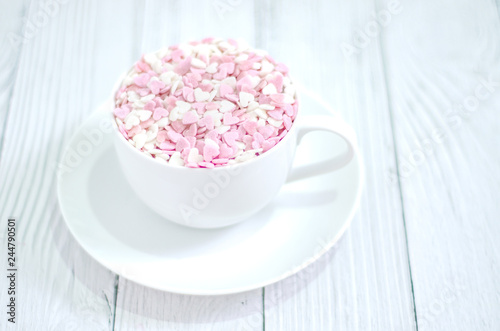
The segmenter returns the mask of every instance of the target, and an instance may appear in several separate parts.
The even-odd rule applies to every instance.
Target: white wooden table
[[[388,2],[382,0],[326,1],[253,1],[231,0],[186,1],[155,1],[1,0],[0,5],[0,149],[0,257],[2,268],[0,275],[0,330],[417,330],[500,330],[500,3],[489,0],[435,0]],[[118,75],[145,51],[207,36],[241,37],[289,65],[295,77],[355,127],[366,164],[365,188],[360,208],[347,233],[325,256],[298,274],[272,285],[245,293],[214,297],[185,296],[152,290],[115,275],[97,263],[73,240],[60,214],[55,191],[57,162],[72,131],[107,97]],[[7,282],[4,274],[7,264],[7,218],[17,217],[18,264],[16,325],[6,322]]]

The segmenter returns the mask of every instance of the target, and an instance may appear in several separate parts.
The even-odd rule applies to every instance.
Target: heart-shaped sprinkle
[[[266,95],[276,94],[277,93],[277,89],[276,89],[275,85],[271,84],[267,84],[262,90],[262,93]]]
[[[268,115],[273,118],[277,120],[281,120],[283,117],[283,110],[279,110],[277,108],[276,110],[272,110],[267,112]]]
[[[139,75],[134,78],[134,84],[140,87],[147,87],[147,85],[151,77],[149,74],[145,73]]]
[[[187,111],[189,112],[185,113],[182,119],[182,123],[185,124],[192,124],[198,122],[199,118],[199,117],[196,111],[192,110],[193,111]]]
[[[232,131],[231,131],[223,134],[223,138],[225,143],[229,146],[233,146],[236,144],[236,140],[239,136],[238,132]]]
[[[219,109],[220,112],[224,113],[232,111],[236,108],[236,106],[235,104],[231,102],[226,100],[222,100],[221,103],[221,105]]]
[[[137,113],[139,117],[140,121],[146,121],[152,117],[153,112],[147,110],[143,110],[141,111],[137,111]]]
[[[115,108],[114,111],[115,116],[121,119],[125,119],[125,118],[130,112],[130,110],[128,108],[124,107],[117,107],[119,108]]]
[[[176,146],[175,144],[171,142],[165,141],[160,144],[160,149],[165,150],[174,150]]]
[[[157,95],[166,85],[165,83],[159,80],[155,77],[152,78],[148,85],[148,86],[153,94]]]
[[[227,159],[232,157],[234,155],[233,153],[233,149],[225,144],[221,144],[220,149],[220,151],[219,158],[223,158]]]
[[[210,139],[205,139],[205,144],[203,150],[203,157],[206,162],[211,162],[215,157],[219,155],[220,151],[219,145],[214,141]]]
[[[275,128],[269,125],[265,125],[267,126],[260,127],[256,130],[265,138],[263,139],[267,139],[271,137],[275,132]]]
[[[292,125],[292,121],[290,117],[286,115],[283,115],[283,121],[284,125],[287,130],[291,130],[290,129]]]
[[[169,115],[169,113],[166,109],[162,108],[156,108],[154,111],[153,115],[153,119],[157,121],[161,119],[163,117],[165,117]]]
[[[162,143],[166,141],[168,136],[167,133],[167,131],[163,130],[161,131],[159,131],[156,138],[157,142]]]
[[[242,124],[243,126],[243,127],[248,134],[252,135],[256,132],[257,126],[257,122],[253,121],[247,121]]]
[[[189,70],[191,66],[191,57],[189,56],[178,64],[176,68],[174,70],[177,74],[181,75],[185,75]]]
[[[182,137],[182,135],[181,134],[176,132],[172,130],[170,131],[168,131],[167,135],[172,142],[177,143]]]
[[[196,136],[197,132],[197,124],[195,123],[191,125],[190,124],[189,128],[184,131],[183,134],[186,137],[192,137]]]
[[[224,83],[220,85],[219,92],[220,95],[223,99],[226,95],[234,93],[234,89],[229,85]]]
[[[205,101],[209,99],[211,93],[203,91],[201,88],[196,88],[194,91],[194,96],[196,101],[199,102]]]
[[[190,148],[191,146],[189,142],[185,137],[181,137],[178,141],[176,145],[176,150],[180,152],[187,148]]]
[[[228,112],[224,114],[223,121],[224,125],[230,125],[238,123],[240,120],[237,116],[233,116],[230,112]]]
[[[135,146],[137,149],[141,149],[144,145],[145,144],[147,139],[147,135],[144,133],[137,133],[133,138],[134,143],[135,141]]]
[[[240,92],[239,94],[240,106],[243,107],[247,107],[250,102],[253,101],[254,101],[254,97],[252,94],[245,92]]]
[[[133,116],[129,116],[125,123],[125,128],[128,130],[132,129],[131,128],[140,124],[140,120],[137,116],[131,115]]]
[[[205,117],[200,120],[199,120],[198,124],[201,126],[205,127],[209,130],[213,130],[214,128],[214,121],[212,117],[213,116],[207,115]]]

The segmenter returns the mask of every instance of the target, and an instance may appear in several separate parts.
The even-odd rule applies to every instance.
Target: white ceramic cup
[[[356,152],[356,138],[354,130],[339,118],[331,116],[301,116],[300,105],[298,115],[288,133],[271,149],[252,159],[241,163],[213,168],[192,168],[169,165],[162,160],[157,160],[139,151],[128,142],[119,131],[113,118],[112,122],[115,128],[114,142],[120,163],[125,177],[139,198],[148,206],[166,219],[186,226],[198,228],[216,228],[231,225],[244,220],[264,207],[276,196],[285,182],[297,180],[337,170],[349,163]],[[347,144],[348,148],[346,152],[317,163],[292,168],[296,148],[304,135],[313,131],[328,131],[340,136]],[[113,117],[111,109],[108,114]]]

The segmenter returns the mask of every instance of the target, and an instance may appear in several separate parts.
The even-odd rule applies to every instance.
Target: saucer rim
[[[358,183],[356,189],[356,194],[351,205],[349,213],[340,229],[333,238],[329,239],[327,244],[318,252],[299,265],[294,267],[287,272],[272,278],[245,286],[217,289],[183,288],[168,286],[158,286],[154,284],[149,284],[145,281],[126,276],[105,262],[87,246],[77,234],[76,231],[69,221],[69,212],[65,209],[65,205],[62,200],[62,184],[64,177],[61,173],[62,169],[59,168],[57,174],[57,200],[65,223],[71,234],[81,247],[94,259],[104,267],[117,275],[135,283],[154,289],[178,294],[204,296],[207,295],[225,295],[245,292],[250,291],[273,284],[291,276],[315,262],[336,244],[350,225],[360,205],[364,185],[365,173],[363,158],[358,148],[355,148],[355,155],[347,166],[356,166],[352,163],[357,163],[357,169],[356,174],[358,178]],[[60,160],[64,160],[68,151],[75,143],[76,138],[87,125],[91,122],[95,120],[94,117],[105,117],[107,112],[102,110],[104,103],[91,113],[87,118],[75,131],[69,140],[65,147]],[[105,139],[113,139],[105,135]]]

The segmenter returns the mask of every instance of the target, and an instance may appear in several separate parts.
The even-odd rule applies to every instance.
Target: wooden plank
[[[8,216],[17,216],[18,262],[17,329],[92,330],[113,329],[117,277],[94,260],[77,244],[67,229],[59,212],[55,188],[57,163],[63,152],[65,141],[109,91],[111,84],[101,83],[104,74],[94,71],[95,63],[106,59],[95,46],[99,39],[109,35],[104,28],[107,21],[99,19],[102,14],[107,18],[118,15],[114,23],[122,24],[133,15],[134,9],[126,4],[117,8],[104,6],[97,1],[85,2],[66,2],[47,14],[45,23],[35,29],[33,35],[23,46],[6,125],[0,170],[0,202],[2,233]],[[44,12],[36,2],[26,12],[28,20],[34,20]],[[109,56],[107,67],[118,72],[124,69],[114,67],[121,62]],[[0,321],[0,329],[7,330],[10,326],[4,317]],[[6,289],[3,285],[0,290],[0,298],[7,298]],[[121,43],[114,42],[115,51],[120,51]],[[108,92],[99,95],[101,88],[107,88]],[[2,256],[6,245],[1,244]]]
[[[23,44],[21,42],[23,34],[23,29],[22,18],[26,11],[29,5],[29,0],[12,3],[4,2],[0,3],[0,20],[1,24],[0,29],[0,43],[2,51],[0,54],[0,67],[4,69],[0,73],[0,161],[5,128],[10,107],[10,102],[17,71],[19,55]]]
[[[322,258],[298,274],[265,289],[265,330],[415,330],[415,321],[410,277],[401,204],[398,190],[388,186],[383,174],[395,167],[394,150],[390,124],[381,54],[376,38],[370,39],[361,47],[353,41],[354,35],[372,20],[371,14],[376,8],[362,1],[326,3],[302,5],[288,2],[262,1],[258,6],[261,46],[270,49],[279,59],[288,63],[295,77],[330,104],[356,129],[366,166],[365,188],[360,208],[348,231],[336,246]],[[348,44],[356,50],[350,55],[341,49],[341,44]]]
[[[500,247],[497,239],[500,232],[500,208],[498,203],[500,154],[498,133],[500,129],[498,110],[500,103],[499,28],[498,10],[492,2],[447,1],[443,2],[424,1],[417,3],[405,2],[404,20],[394,22],[394,27],[384,37],[385,63],[390,90],[390,106],[393,117],[398,154],[399,183],[402,189],[415,296],[417,318],[419,330],[494,330],[500,327],[500,286],[498,279],[500,272]]]
[[[162,330],[166,329],[185,330],[259,330],[263,328],[262,304],[262,293],[260,289],[240,294],[220,296],[188,296],[153,290],[121,278],[118,292],[116,316],[116,329],[121,330]],[[142,22],[140,41],[140,53],[155,50],[162,47],[192,40],[198,40],[208,36],[241,37],[252,43],[254,39],[253,30],[253,2],[218,1],[228,5],[221,9],[216,6],[217,1],[175,1],[171,2],[157,1],[148,1],[143,9],[139,10],[141,17],[137,19]]]

